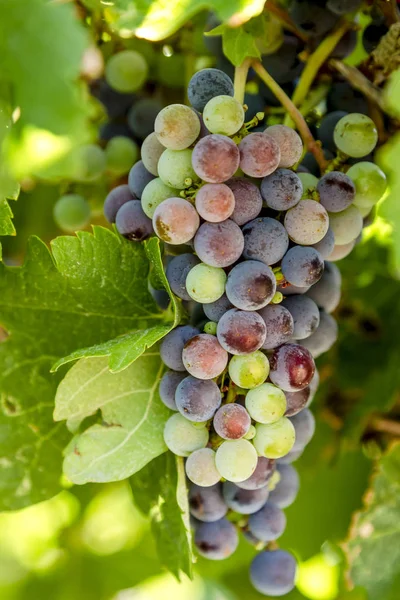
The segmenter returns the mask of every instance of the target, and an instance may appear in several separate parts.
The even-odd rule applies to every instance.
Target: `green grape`
[[[105,152],[98,146],[94,144],[88,144],[75,149],[70,156],[72,171],[72,176],[76,181],[85,182],[90,182],[96,180],[104,172],[106,165],[106,159]]]
[[[90,207],[86,200],[81,196],[77,194],[68,194],[59,199],[54,206],[53,213],[54,219],[57,225],[63,230],[67,232],[72,233],[85,227],[89,224],[91,213]]]
[[[208,321],[204,326],[204,332],[211,335],[216,335],[217,331],[217,323],[213,321]]]
[[[179,196],[179,191],[166,185],[160,178],[155,178],[147,184],[142,193],[141,202],[143,210],[148,217],[152,218],[156,209],[159,204],[168,198]]]
[[[256,433],[256,429],[254,425],[251,425],[247,433],[243,436],[245,438],[243,439],[251,440],[255,437]]]
[[[182,150],[188,148],[196,139],[200,132],[200,120],[196,113],[189,107],[181,104],[172,104],[162,109],[158,114],[155,120],[154,127],[155,132],[160,143],[168,149],[177,150]]]
[[[175,454],[179,456],[186,457],[196,450],[203,448],[207,445],[209,436],[208,431],[206,427],[194,427],[193,424],[179,413],[176,413],[167,420],[164,430],[164,440],[168,448]]]
[[[165,148],[159,141],[155,132],[153,132],[147,136],[143,142],[141,148],[141,155],[142,161],[146,169],[153,175],[158,176],[158,162],[161,155],[164,152]]]
[[[192,166],[192,150],[186,149],[178,151],[176,150],[166,149],[162,154],[158,163],[158,170],[159,176],[163,182],[171,187],[179,189],[183,189],[190,186],[192,182],[198,181],[199,179]]]
[[[376,165],[370,162],[360,162],[350,167],[346,174],[352,179],[356,187],[356,195],[353,204],[359,208],[370,208],[380,200],[386,190],[387,184],[386,177],[382,170]]]
[[[256,434],[253,443],[259,455],[267,458],[274,459],[280,458],[286,455],[293,447],[295,440],[295,429],[289,418],[283,417],[276,422],[269,424],[256,424]]]
[[[188,293],[192,299],[199,303],[206,304],[216,301],[224,294],[227,275],[222,268],[209,266],[203,263],[199,263],[192,268],[189,272],[186,279],[186,288]]]
[[[139,159],[139,148],[136,142],[125,136],[114,136],[108,143],[105,152],[107,169],[117,175],[122,175],[128,173],[132,166]]]
[[[302,198],[300,199],[309,199],[310,195],[309,190],[316,188],[319,180],[312,173],[308,173],[296,172],[297,175],[301,181],[303,189]]]
[[[280,419],[285,414],[286,408],[286,397],[284,392],[276,386],[270,383],[263,383],[263,384],[249,391],[246,396],[245,403],[247,409],[252,419],[259,423],[268,424],[273,423]]]
[[[336,125],[334,131],[334,141],[338,149],[347,155],[355,158],[359,158],[368,155],[375,147],[378,140],[378,136],[377,129],[373,121],[366,115],[358,113],[351,113],[341,118]]]
[[[361,231],[363,226],[363,219],[360,212],[356,207],[351,205],[346,209],[338,213],[329,213],[329,217],[330,227],[334,234],[336,245],[345,245],[357,238]]]
[[[263,383],[269,375],[269,362],[267,357],[260,351],[257,351],[250,354],[244,355],[236,355],[231,358],[229,365],[229,374],[234,383],[240,387],[247,389],[255,388]]]
[[[230,136],[236,133],[242,127],[244,120],[244,111],[242,106],[237,100],[230,96],[224,95],[220,95],[210,99],[204,108],[203,115],[204,122],[208,130],[212,133]]]
[[[221,478],[216,466],[216,454],[211,448],[202,448],[192,453],[188,458],[186,462],[185,468],[188,479],[195,484],[202,487],[209,487],[218,483]]]
[[[243,439],[231,441],[224,441],[217,450],[216,455],[216,466],[220,475],[230,482],[238,482],[243,481],[251,476],[256,468],[258,459],[256,450],[250,441]]]
[[[115,90],[122,93],[129,93],[137,90],[142,87],[147,77],[148,71],[148,66],[143,56],[137,52],[132,50],[125,50],[110,57],[106,64],[105,75],[107,83]]]

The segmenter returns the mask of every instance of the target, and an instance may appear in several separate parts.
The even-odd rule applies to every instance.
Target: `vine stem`
[[[251,63],[251,59],[247,57],[239,67],[235,67],[234,81],[234,97],[240,104],[244,104],[245,89],[247,78],[248,71]]]
[[[385,433],[389,433],[397,437],[400,437],[400,422],[394,421],[390,419],[380,418],[376,417],[370,422],[370,426],[376,431]]]
[[[300,111],[289,97],[279,85],[265,69],[259,61],[252,61],[252,68],[256,71],[260,78],[268,87],[284,107],[294,122],[302,138],[303,142],[308,149],[314,156],[322,172],[324,171],[328,164],[323,154],[322,148],[315,140],[303,116]]]
[[[292,98],[293,103],[297,106],[303,103],[316,76],[321,67],[328,58],[342,37],[352,24],[346,20],[342,20],[334,31],[328,36],[324,40],[318,47],[314,53],[308,59]],[[291,126],[290,117],[288,114],[283,124]]]

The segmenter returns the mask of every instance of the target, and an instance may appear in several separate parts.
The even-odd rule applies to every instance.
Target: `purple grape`
[[[322,176],[317,185],[317,190],[320,196],[320,203],[330,212],[340,212],[349,207],[355,198],[356,190],[354,183],[346,174],[338,171],[332,171]]]
[[[239,404],[233,403],[229,403],[218,409],[214,416],[213,425],[216,432],[221,438],[228,440],[234,440],[242,438],[249,430],[251,423],[251,419],[246,409]]]
[[[335,237],[332,229],[329,227],[326,234],[320,241],[315,244],[311,244],[313,248],[318,251],[324,260],[327,259],[332,252],[335,246]]]
[[[269,542],[278,539],[283,533],[286,527],[286,517],[281,509],[270,501],[268,500],[260,510],[249,516],[248,526],[250,531],[254,537],[263,542]]]
[[[298,413],[305,408],[308,404],[309,399],[311,395],[310,385],[301,390],[294,392],[285,392],[287,407],[285,414],[286,417],[293,416]]]
[[[300,484],[299,476],[295,468],[289,464],[278,464],[277,468],[281,478],[275,488],[270,493],[269,501],[273,503],[280,508],[284,509],[291,505],[295,500],[299,490]],[[292,453],[295,452],[292,448]]]
[[[293,344],[286,344],[276,348],[270,359],[270,372],[269,376],[272,382],[283,390],[291,392],[300,390],[304,388],[310,383],[315,371],[315,364],[311,353],[305,348],[299,345]]]
[[[180,382],[176,390],[175,399],[177,408],[182,415],[190,421],[199,422],[204,422],[211,419],[221,404],[221,393],[215,382],[211,380],[200,380],[192,376],[188,376]]]
[[[330,112],[323,117],[318,128],[318,138],[321,142],[323,147],[326,148],[332,152],[336,153],[336,146],[334,142],[333,135],[335,127],[337,123],[340,119],[348,114],[347,112],[343,111],[334,111]]]
[[[296,437],[294,445],[292,449],[293,451],[303,450],[313,437],[315,430],[315,419],[311,411],[307,407],[300,412],[296,415],[290,418],[291,421],[295,429]]]
[[[295,0],[291,4],[289,14],[296,25],[306,34],[311,37],[318,37],[328,33],[335,25],[337,23],[338,17],[331,12],[324,6],[325,2],[320,3],[320,0]]]
[[[293,336],[294,326],[293,318],[289,311],[282,305],[268,305],[259,311],[260,316],[262,317],[265,323],[267,332],[265,341],[262,348],[270,350],[290,340]]]
[[[288,283],[296,286],[303,287],[314,285],[321,278],[324,268],[324,262],[318,251],[311,247],[293,246],[286,254],[283,258],[281,266],[283,275]]]
[[[149,182],[156,177],[153,175],[145,168],[142,159],[134,164],[129,173],[128,181],[128,185],[131,192],[136,198],[141,198],[144,189]]]
[[[302,51],[302,42],[290,33],[285,32],[282,43],[277,51],[272,54],[267,54],[262,57],[262,64],[271,76],[280,84],[292,84],[299,76],[304,67],[304,63],[298,58],[298,54]],[[271,96],[275,99],[266,85],[262,81],[260,84],[260,91],[264,96],[269,105],[271,102]],[[286,85],[286,88],[290,95],[291,85]]]
[[[154,212],[153,219],[153,224],[154,230],[159,238],[168,243],[174,245],[184,244],[191,241],[199,227],[200,221],[198,214],[192,204],[183,198],[172,197],[165,200],[158,205]]]
[[[262,180],[261,185],[261,194],[268,207],[277,211],[286,210],[295,206],[301,200],[303,192],[302,182],[296,173],[288,169],[284,169],[280,168],[270,175]]]
[[[265,487],[271,478],[275,470],[275,460],[259,456],[256,468],[252,475],[247,479],[243,481],[236,484],[239,487],[245,490],[257,490]]]
[[[245,174],[251,177],[255,177],[260,178],[269,175],[278,168],[280,160],[280,149],[275,139],[264,133],[258,132],[249,134],[243,138],[239,145],[240,157],[240,167]]]
[[[279,167],[291,167],[297,163],[301,159],[303,151],[303,144],[301,138],[297,132],[290,127],[279,124],[268,126],[265,130],[266,134],[274,138],[280,149],[281,158],[280,160]]]
[[[240,310],[233,308],[225,313],[218,322],[217,333],[218,340],[223,348],[228,352],[232,354],[246,354],[251,353],[261,348],[265,340],[266,334],[266,326],[261,316],[255,312],[249,312]]]
[[[216,267],[226,267],[232,264],[238,260],[243,252],[244,244],[244,238],[242,232],[237,224],[231,220],[227,220],[221,223],[203,223],[198,230],[194,240],[194,247],[196,252],[199,257],[205,264]]]
[[[330,349],[336,341],[338,336],[338,327],[337,323],[333,317],[324,311],[320,311],[320,322],[318,327],[314,333],[308,338],[302,341],[303,346],[308,349],[314,358],[318,357],[322,354]]]
[[[300,458],[303,453],[303,450],[297,450],[295,451],[291,450],[290,452],[283,457],[277,459],[278,464],[287,465],[285,464],[290,464],[294,462]]]
[[[112,189],[107,196],[104,203],[104,214],[109,223],[114,223],[116,218],[117,213],[121,206],[129,201],[136,199],[132,194],[130,190],[128,185],[121,185]]]
[[[234,553],[238,545],[238,534],[234,525],[229,521],[225,519],[220,519],[219,521],[208,523],[201,523],[196,530],[194,540],[195,545],[200,555],[212,560],[222,560],[228,557]]]
[[[236,223],[241,226],[255,218],[260,214],[262,207],[262,198],[258,187],[253,183],[242,177],[236,177],[228,180],[226,183],[233,193],[235,198],[235,208],[230,218]]]
[[[234,89],[232,81],[228,75],[219,69],[211,68],[206,68],[195,73],[190,80],[187,93],[190,104],[197,110],[202,112],[208,101],[217,96],[223,95],[234,96]]]
[[[227,311],[233,307],[226,295],[227,294],[223,294],[223,296],[214,302],[203,305],[204,312],[207,318],[214,322],[218,322],[221,318]]]
[[[285,299],[282,304],[292,315],[294,323],[294,330],[293,335],[294,339],[299,340],[307,338],[315,331],[319,324],[320,317],[318,307],[315,302],[305,295],[294,295]]]
[[[325,261],[325,265],[324,272],[320,280],[308,290],[307,295],[314,300],[318,307],[329,313],[333,312],[337,307],[339,303],[341,294],[341,275],[339,270],[335,264],[327,261]]]
[[[192,155],[192,163],[194,171],[200,178],[209,183],[223,183],[232,177],[238,168],[240,159],[239,150],[235,143],[229,137],[218,134],[211,134],[200,139],[195,146]]]
[[[147,217],[143,211],[140,200],[131,200],[124,203],[117,212],[115,221],[118,232],[131,241],[142,241],[149,237],[153,232],[152,220]]]
[[[236,307],[243,310],[259,310],[268,304],[272,299],[276,291],[276,282],[275,277],[271,269],[266,265],[258,261],[249,260],[236,265],[229,273],[226,285],[226,293],[228,298],[232,303]]]
[[[258,260],[263,262],[268,265],[273,265],[280,261],[287,251],[289,244],[289,239],[286,231],[283,225],[277,220],[266,217],[252,220],[243,227],[244,243],[244,249],[243,254],[244,258]]]
[[[285,551],[281,550],[275,550],[262,552],[255,556],[250,567],[250,579],[252,584],[257,591],[267,596],[282,596],[288,593],[294,588],[294,584],[296,572],[296,562],[292,555]]]
[[[182,360],[182,352],[186,342],[195,336],[199,334],[199,330],[189,325],[178,326],[165,336],[160,345],[160,354],[162,360],[166,366],[175,371],[185,371],[185,367]]]
[[[241,514],[246,514],[246,515],[254,513],[260,510],[267,500],[269,491],[267,486],[254,490],[249,490],[243,489],[231,482],[225,482],[223,485],[223,494],[225,502],[230,509]]]
[[[219,376],[225,370],[228,360],[228,353],[222,347],[215,336],[207,334],[200,334],[190,339],[185,345],[182,352],[182,360],[186,369],[190,374],[199,379],[212,379]]]
[[[175,295],[184,300],[190,301],[191,298],[186,289],[186,279],[187,275],[192,268],[200,262],[198,258],[194,255],[189,253],[185,253],[172,258],[172,259],[168,264],[166,271],[166,276],[170,285],[171,289]]]
[[[194,484],[190,486],[189,493],[189,507],[191,515],[202,522],[214,522],[224,517],[227,512],[228,508],[223,498],[222,491],[222,487],[220,483],[207,487],[201,487]]]
[[[165,373],[161,379],[159,389],[159,393],[161,401],[170,409],[176,411],[178,410],[175,401],[175,393],[178,386],[182,380],[186,377],[186,373],[182,372],[169,371]]]

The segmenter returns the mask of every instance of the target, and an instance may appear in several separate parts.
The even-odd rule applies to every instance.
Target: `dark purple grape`
[[[148,288],[150,293],[152,297],[156,303],[162,310],[166,310],[169,307],[171,299],[168,293],[165,289],[154,289],[150,282],[148,282]]]
[[[330,87],[327,97],[327,106],[328,112],[337,111],[345,111],[348,113],[360,113],[368,115],[368,103],[363,93],[355,89],[346,81],[334,81]]]
[[[199,330],[189,325],[183,325],[185,326],[180,326],[174,329],[164,337],[161,343],[160,350],[161,360],[171,369],[177,371],[185,371],[185,367],[182,360],[182,352],[186,342],[195,336],[199,334]]]
[[[275,470],[275,460],[259,456],[256,468],[252,475],[247,479],[243,481],[236,484],[239,487],[245,490],[257,490],[265,487],[271,478]]]
[[[322,119],[319,126],[317,132],[318,138],[321,142],[322,146],[335,153],[336,151],[336,146],[334,142],[333,136],[335,127],[339,120],[343,117],[347,115],[348,113],[344,111],[336,111],[327,113]]]
[[[161,102],[157,99],[151,98],[142,98],[133,104],[128,114],[127,119],[128,124],[135,136],[141,140],[143,140],[154,131],[154,125],[157,114],[162,110],[163,106]]]
[[[339,303],[341,294],[341,275],[339,269],[335,264],[325,260],[325,265],[324,272],[320,280],[308,290],[307,295],[314,300],[318,307],[329,313],[333,312],[337,307]]]
[[[316,160],[314,154],[308,151],[304,156],[302,161],[302,165],[307,168],[309,173],[313,174],[314,176],[319,177],[321,172],[319,165]],[[325,159],[329,161],[334,158],[334,154],[329,150],[323,147],[323,154]]]
[[[283,457],[277,459],[278,464],[287,465],[285,464],[290,464],[294,462],[300,458],[303,453],[303,450],[297,450],[295,451],[291,450],[290,452]]]
[[[235,552],[238,544],[238,534],[234,525],[229,521],[225,519],[220,519],[219,521],[208,523],[203,523],[198,526],[195,532],[194,543],[200,555],[212,560],[222,560],[227,558]]]
[[[310,385],[301,390],[294,392],[285,392],[287,407],[285,414],[286,417],[293,416],[302,410],[307,406],[311,394]]]
[[[208,101],[217,96],[223,95],[234,96],[234,89],[232,81],[228,75],[219,69],[211,68],[206,68],[195,73],[192,77],[188,85],[187,93],[190,104],[197,110],[202,112]]]
[[[190,486],[189,493],[189,505],[190,513],[197,519],[202,522],[214,522],[224,517],[227,512],[228,508],[223,498],[222,491],[222,487],[220,483],[207,487],[201,487],[194,484]]]
[[[301,61],[298,56],[302,49],[302,42],[294,36],[289,33],[285,33],[282,44],[277,51],[272,54],[262,56],[262,64],[271,76],[280,84],[288,84],[292,85],[293,81],[297,79],[304,67],[304,62]],[[271,93],[268,87],[262,81],[260,84],[260,92],[266,99],[270,105]]]
[[[238,169],[240,158],[239,150],[235,143],[228,136],[217,134],[211,134],[200,139],[195,145],[192,156],[192,163],[194,171],[200,178],[209,183],[223,183],[230,179]]]
[[[222,347],[215,336],[207,334],[200,334],[190,339],[185,345],[182,352],[182,357],[183,363],[186,369],[190,374],[199,379],[212,379],[219,376],[225,370],[228,360],[228,353]]]
[[[261,187],[261,194],[268,207],[278,211],[287,210],[297,204],[301,199],[303,191],[302,183],[299,177],[292,170],[280,168],[273,173],[262,180]]]
[[[296,562],[292,555],[285,551],[281,550],[260,552],[253,560],[250,567],[250,579],[252,584],[257,591],[267,596],[282,596],[288,593],[294,588],[294,584],[296,572]]]
[[[327,33],[333,28],[339,18],[330,11],[318,0],[295,0],[291,3],[289,13],[291,18],[300,30],[311,37],[322,36]]]
[[[293,451],[303,450],[313,437],[315,430],[315,419],[311,411],[307,407],[300,412],[296,415],[290,418],[291,421],[295,429],[296,437],[294,445],[292,449]]]
[[[192,376],[188,376],[180,382],[176,390],[175,399],[177,408],[182,415],[190,421],[199,422],[204,422],[211,419],[221,404],[221,394],[219,389],[215,382],[211,380],[201,380]]]
[[[303,287],[310,286],[316,283],[322,276],[324,268],[324,261],[318,251],[311,247],[295,246],[286,253],[287,254],[283,257],[281,266],[283,275],[288,283],[296,286]]]
[[[275,488],[270,493],[269,501],[273,503],[280,508],[284,509],[291,505],[294,502],[299,490],[300,484],[299,476],[295,468],[289,464],[283,464],[279,463],[277,468],[281,478]],[[298,451],[292,450],[291,453]]]
[[[226,181],[226,185],[230,188],[234,195],[235,199],[235,208],[230,218],[236,223],[241,226],[255,218],[260,214],[262,207],[262,198],[258,187],[250,181],[242,177],[236,177]]]
[[[251,514],[260,510],[267,500],[269,491],[267,486],[254,490],[249,490],[243,489],[231,482],[225,482],[223,485],[223,494],[225,502],[230,509],[242,514]]]
[[[121,206],[116,215],[116,219],[115,221],[118,232],[125,237],[133,241],[141,241],[147,238],[154,233],[151,219],[148,218],[143,211],[140,200],[130,200]]]
[[[233,403],[229,403],[218,409],[214,416],[213,425],[216,432],[221,438],[228,440],[234,440],[242,438],[249,430],[251,423],[251,419],[246,409],[239,404]]]
[[[130,190],[129,189],[128,185],[121,185],[112,189],[107,196],[104,203],[104,214],[109,223],[115,223],[116,215],[121,206],[127,202],[135,199]]]
[[[128,180],[128,185],[131,192],[135,197],[140,198],[146,185],[155,178],[144,166],[142,159],[134,164],[129,173]]]
[[[167,371],[161,379],[159,389],[159,393],[161,401],[170,409],[176,411],[178,410],[175,401],[175,393],[178,386],[181,381],[186,377],[186,373],[171,371]]]
[[[346,174],[338,171],[333,171],[326,174],[318,181],[317,190],[320,196],[320,203],[330,212],[340,212],[348,208],[355,198],[356,190],[354,183]]]
[[[276,282],[275,277],[271,269],[266,265],[258,261],[249,260],[236,265],[229,273],[226,285],[226,293],[228,298],[234,306],[243,310],[259,310],[268,304],[272,299],[276,291]]]
[[[259,541],[268,542],[276,540],[282,535],[286,527],[286,517],[281,509],[270,501],[268,501],[262,508],[253,514],[250,515],[248,525],[250,531]]]
[[[329,227],[324,237],[317,243],[311,246],[318,251],[324,260],[328,258],[328,257],[332,252],[335,246],[335,237],[332,229]]]
[[[231,220],[227,220],[221,223],[203,223],[197,231],[194,241],[194,247],[196,252],[199,257],[205,264],[216,267],[226,267],[232,264],[238,260],[243,252],[244,244],[244,238],[242,232],[237,224]]]
[[[318,307],[314,301],[306,295],[294,295],[285,299],[282,304],[292,315],[294,323],[294,327],[293,338],[299,340],[307,338],[315,331],[319,324],[320,317]]]
[[[324,311],[320,311],[320,322],[318,327],[314,333],[308,338],[302,341],[303,346],[308,349],[314,358],[318,357],[322,354],[330,349],[336,341],[338,336],[338,327],[337,323],[333,317]]]
[[[101,102],[106,109],[108,116],[112,119],[120,117],[124,117],[136,99],[135,95],[131,93],[121,93],[110,87],[103,78],[92,83],[90,87],[91,94]]]
[[[270,363],[270,372],[269,376],[272,382],[286,392],[287,391],[297,391],[306,387],[311,381],[314,375],[315,369],[315,364],[312,355],[307,349],[302,346],[294,344],[286,344],[277,348],[269,359]]]
[[[293,318],[289,311],[282,305],[268,305],[259,311],[260,316],[262,317],[266,325],[267,332],[265,341],[262,347],[264,349],[273,349],[282,344],[290,340],[293,336],[294,326]]]
[[[286,231],[283,225],[279,221],[266,217],[252,220],[243,227],[244,243],[244,247],[243,256],[247,259],[252,259],[261,261],[268,265],[274,265],[282,259],[288,249],[289,243],[289,239]]]
[[[226,295],[227,294],[223,294],[219,299],[211,303],[206,304],[203,306],[204,312],[208,319],[217,323],[223,315],[230,309],[233,307]]]
[[[388,28],[384,21],[382,15],[382,19],[375,20],[363,30],[362,41],[365,50],[369,55],[377,47],[383,36],[387,34]]]
[[[233,308],[225,313],[218,322],[217,331],[217,337],[222,347],[228,352],[232,354],[246,354],[251,353],[261,348],[265,340],[266,332],[266,326],[261,316],[255,312],[249,312],[240,310]]]
[[[345,33],[336,45],[332,52],[331,57],[341,60],[352,54],[355,49],[357,45],[358,37],[358,32],[354,29],[350,29]]]
[[[186,289],[186,279],[187,275],[192,268],[200,262],[198,258],[194,255],[189,253],[185,253],[172,258],[172,259],[168,264],[166,271],[166,276],[170,285],[171,289],[175,295],[184,300],[190,301],[191,298]]]
[[[262,96],[259,94],[247,93],[246,91],[244,99],[244,103],[247,107],[246,114],[246,122],[254,118],[258,112],[264,112],[265,108],[265,102]]]

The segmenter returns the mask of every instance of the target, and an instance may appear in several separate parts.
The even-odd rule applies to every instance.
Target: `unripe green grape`
[[[346,209],[338,213],[329,213],[329,220],[330,226],[334,234],[336,245],[345,245],[355,240],[362,230],[363,224],[363,219],[360,213],[356,207],[351,205]]]
[[[107,83],[115,90],[122,93],[129,93],[138,90],[144,83],[147,77],[148,72],[148,68],[145,58],[139,53],[132,50],[125,50],[110,57],[106,64],[105,75]]]
[[[217,329],[217,323],[213,321],[210,321],[206,323],[204,327],[204,332],[211,335],[216,335]]]
[[[189,107],[181,104],[172,104],[162,109],[158,114],[155,120],[154,127],[155,132],[160,143],[168,149],[177,150],[182,150],[188,148],[196,139],[200,132],[200,120],[196,113]]]
[[[268,376],[269,372],[269,362],[267,357],[260,351],[258,351],[245,355],[236,355],[231,358],[229,365],[229,374],[233,382],[240,387],[247,389],[252,389],[262,384]]]
[[[117,175],[122,175],[129,172],[134,163],[139,159],[139,148],[136,142],[125,136],[116,136],[109,141],[105,150],[106,164],[108,170]]]
[[[169,186],[180,190],[190,186],[191,182],[195,182],[199,180],[192,166],[192,150],[188,149],[180,150],[176,150],[166,149],[162,154],[158,163],[158,172],[159,176],[164,183]]]
[[[165,148],[159,141],[155,132],[153,132],[147,136],[143,142],[141,148],[141,155],[142,161],[146,169],[153,175],[158,176],[158,162]]]
[[[237,100],[230,96],[224,95],[213,97],[204,107],[203,116],[204,122],[208,130],[212,133],[230,136],[236,133],[242,126],[244,122],[244,111],[242,106]]]
[[[85,227],[89,224],[91,212],[90,206],[84,198],[77,194],[68,194],[59,199],[54,206],[53,213],[56,224],[63,230],[67,232],[72,233]]]
[[[230,482],[238,482],[243,481],[251,476],[256,468],[258,459],[256,450],[250,441],[241,438],[240,440],[228,441],[223,442],[216,451],[216,466],[220,475]]]
[[[186,288],[188,293],[192,299],[199,303],[206,304],[216,301],[222,296],[225,290],[225,285],[227,276],[222,268],[209,266],[203,263],[194,266],[189,272],[186,279]]]
[[[280,458],[286,455],[293,447],[295,440],[295,429],[289,418],[283,417],[276,422],[269,424],[256,424],[256,434],[253,443],[259,455],[267,458],[274,459]]]
[[[296,174],[301,181],[303,189],[302,199],[309,199],[310,195],[309,190],[315,189],[319,181],[317,177],[310,173],[297,172]]]
[[[194,427],[192,423],[186,419],[179,413],[175,413],[166,422],[164,430],[164,440],[168,448],[175,454],[179,456],[186,457],[195,451],[206,446],[208,442],[209,434],[207,428],[203,427]]]
[[[373,163],[365,161],[357,163],[351,167],[347,172],[347,174],[352,180],[356,187],[356,195],[353,204],[359,208],[370,208],[380,200],[386,190],[387,184],[386,177],[382,170],[376,165]]]
[[[70,157],[72,172],[72,176],[76,181],[85,182],[90,182],[96,180],[104,172],[106,165],[106,159],[105,152],[98,146],[94,144],[88,144],[75,149],[72,153]]]
[[[334,141],[338,149],[349,156],[359,158],[367,155],[374,150],[378,139],[377,129],[374,122],[366,115],[358,113],[350,113],[339,120],[334,129]]]
[[[148,217],[152,218],[157,207],[160,203],[169,198],[179,196],[179,191],[167,185],[159,178],[155,178],[148,183],[144,189],[141,198],[141,202],[143,210]]]
[[[247,393],[245,403],[248,411],[253,420],[257,421],[259,423],[268,424],[273,423],[280,419],[285,414],[286,408],[286,397],[284,392],[276,386],[270,383],[264,383],[261,385],[252,389]]]

